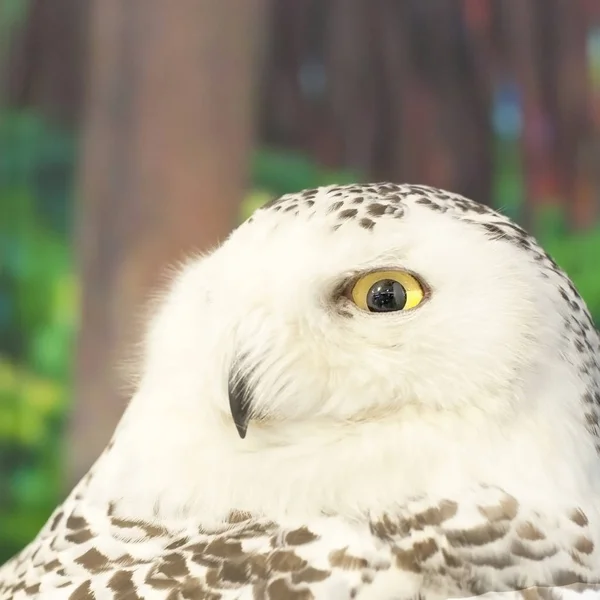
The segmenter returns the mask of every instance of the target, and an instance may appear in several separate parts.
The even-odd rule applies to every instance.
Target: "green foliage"
[[[517,222],[520,220],[522,207],[525,201],[524,194],[524,170],[519,141],[496,137],[494,141],[494,160],[495,168],[492,180],[492,191],[493,205],[499,209],[502,213]]]
[[[332,170],[321,167],[299,153],[262,148],[257,150],[252,159],[252,178],[253,188],[249,193],[242,204],[241,215],[242,220],[246,219],[257,209],[270,199],[281,195],[325,185],[353,183],[362,180],[359,174],[344,170]]]
[[[597,326],[600,324],[600,224],[588,230],[572,233],[567,230],[565,217],[559,209],[546,209],[538,215],[535,229],[537,237],[544,248],[569,275],[585,300]]]
[[[300,153],[262,148],[255,152],[252,161],[252,176],[253,188],[266,189],[276,195],[280,195],[314,187],[338,183],[338,184],[351,183],[361,180],[359,175],[348,171],[338,171],[322,168]]]
[[[21,25],[26,17],[29,7],[29,0],[2,0],[0,3],[0,41],[9,39],[9,35],[16,27]],[[8,43],[3,47],[6,51],[8,48]],[[0,43],[0,52],[3,50],[2,46]],[[1,53],[0,58],[2,58]]]
[[[75,150],[71,136],[51,128],[32,114],[5,113],[0,120],[0,181],[0,562],[19,549],[42,525],[56,504],[60,494],[61,442],[69,392],[71,344],[76,320],[76,290],[69,239],[70,185]]]

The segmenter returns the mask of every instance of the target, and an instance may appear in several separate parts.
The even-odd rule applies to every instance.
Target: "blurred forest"
[[[220,241],[237,222],[273,195],[329,183],[382,179],[439,185],[497,207],[533,231],[580,288],[598,323],[600,318],[600,8],[598,0],[293,0],[182,0],[176,4],[155,0],[0,0],[0,563],[34,536],[67,487],[83,474],[107,442],[126,400],[118,366],[125,363],[139,330],[144,299],[161,281],[165,268],[193,250],[207,248]]]

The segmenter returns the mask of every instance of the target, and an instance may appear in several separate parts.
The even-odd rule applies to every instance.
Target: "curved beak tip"
[[[241,439],[246,437],[250,415],[251,399],[251,392],[246,377],[235,368],[229,376],[228,390],[230,410],[232,418]]]

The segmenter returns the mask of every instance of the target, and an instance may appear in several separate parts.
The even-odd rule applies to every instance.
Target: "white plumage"
[[[584,303],[569,280],[526,232],[490,209],[453,194],[422,186],[370,184],[322,188],[282,197],[259,211],[214,252],[189,261],[178,273],[148,327],[139,386],[106,452],[28,548],[0,570],[0,599],[43,598],[78,600],[180,598],[301,600],[318,599],[428,600],[525,589],[526,599],[539,597],[546,585],[579,598],[600,597],[600,438],[600,341]],[[366,273],[401,272],[422,291],[417,307],[375,313],[358,306],[352,287]]]

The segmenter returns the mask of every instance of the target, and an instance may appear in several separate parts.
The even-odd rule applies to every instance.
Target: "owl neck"
[[[465,489],[482,484],[499,486],[524,502],[583,503],[597,483],[600,466],[592,437],[586,432],[581,416],[572,411],[543,409],[544,401],[528,405],[530,409],[507,421],[493,420],[483,411],[469,408],[459,413],[414,409],[402,410],[393,418],[344,425],[323,420],[281,424],[269,432],[249,428],[247,438],[242,441],[224,414],[197,414],[183,405],[156,410],[162,404],[142,390],[131,404],[116,433],[113,444],[93,468],[84,492],[84,501],[100,505],[117,504],[117,511],[143,518],[192,518],[203,524],[223,519],[231,509],[243,510],[280,520],[287,517],[308,518],[330,512],[350,517],[388,512],[408,498],[423,495],[442,498],[458,498]]]

